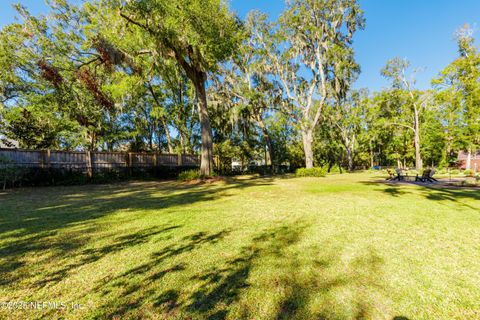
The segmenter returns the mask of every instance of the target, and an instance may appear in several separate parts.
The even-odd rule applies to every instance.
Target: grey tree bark
[[[420,133],[419,117],[419,113],[417,108],[415,104],[414,105],[414,118],[415,116],[414,123],[414,132],[415,136],[414,140],[415,148],[415,160],[416,170],[418,171],[422,170],[423,166],[423,161],[421,155]]]
[[[469,148],[467,152],[466,169],[469,170],[470,170],[472,166],[471,167],[472,153],[471,148]]]
[[[200,81],[195,81],[195,86],[198,99],[199,111],[199,115],[201,130],[201,157],[200,174],[203,176],[211,176],[213,172],[213,142],[211,126],[207,106],[207,100],[205,84],[206,79],[206,75],[202,74],[200,79],[197,79]]]
[[[313,168],[313,162],[314,158],[313,153],[313,130],[308,128],[303,130],[302,131],[303,145],[304,149],[305,157],[306,168],[308,169]]]

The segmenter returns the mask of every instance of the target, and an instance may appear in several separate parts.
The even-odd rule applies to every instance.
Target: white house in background
[[[0,148],[19,148],[19,144],[17,141],[0,136]]]
[[[240,171],[245,170],[249,167],[255,167],[264,166],[265,164],[265,160],[263,159],[252,160],[252,161],[245,163],[242,164],[242,162],[234,159],[233,161],[232,159],[232,170],[235,171]]]

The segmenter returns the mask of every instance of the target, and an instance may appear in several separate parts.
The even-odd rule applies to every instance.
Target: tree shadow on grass
[[[272,228],[253,238],[251,244],[243,248],[239,256],[225,263],[224,267],[214,269],[191,278],[191,280],[201,282],[200,287],[186,299],[184,309],[188,315],[194,315],[203,319],[224,319],[228,316],[244,319],[251,319],[257,317],[259,310],[252,306],[252,301],[246,302],[241,298],[255,286],[259,289],[254,279],[264,278],[255,268],[267,262],[273,279],[265,279],[261,290],[270,291],[272,295],[279,292],[283,292],[281,299],[275,302],[277,312],[271,318],[280,319],[332,319],[335,313],[330,311],[342,303],[330,297],[331,292],[348,288],[354,292],[349,306],[344,306],[346,310],[353,310],[356,319],[367,319],[372,316],[376,301],[372,300],[379,298],[366,291],[377,291],[381,289],[381,266],[383,262],[372,250],[354,259],[346,271],[338,273],[334,270],[339,267],[340,253],[337,249],[317,247],[304,248],[300,247],[306,223],[298,222],[291,224]],[[315,311],[311,311],[311,304],[316,299],[323,300],[323,304]],[[302,255],[302,249],[307,250],[309,259]],[[349,315],[342,316],[337,313],[338,319],[348,319]],[[237,304],[236,314],[230,314],[235,304]],[[174,304],[179,306],[178,297]]]
[[[179,283],[175,288],[171,288],[159,293],[155,289],[157,283],[166,276],[176,272],[184,272],[189,275],[192,271],[188,269],[188,263],[179,262],[172,266],[166,267],[173,258],[177,261],[182,254],[197,250],[206,245],[214,245],[225,237],[230,231],[224,231],[212,234],[202,232],[186,237],[174,244],[170,245],[151,255],[150,260],[100,284],[94,291],[102,290],[104,297],[109,296],[109,303],[101,307],[103,311],[101,317],[108,318],[116,317],[121,318],[136,317],[137,312],[150,303],[155,313],[164,318],[184,318],[223,319],[228,315],[231,305],[238,302],[242,292],[250,287],[248,281],[251,271],[254,267],[256,260],[264,258],[268,254],[279,255],[284,248],[298,242],[300,228],[292,229],[284,227],[261,234],[252,240],[252,244],[243,248],[239,254],[227,261],[218,261],[215,266],[185,279],[186,283]],[[182,287],[191,287],[193,284],[198,288],[193,292],[183,292]],[[116,297],[112,298],[111,294],[120,288],[120,293],[116,291]],[[141,296],[137,296],[137,291],[141,292]],[[203,261],[197,261],[201,266]]]
[[[388,187],[390,188],[385,188],[383,191],[386,193],[390,194],[391,196],[398,197],[402,195],[406,194],[406,192],[400,188],[394,187]]]
[[[381,192],[396,197],[400,197],[406,195],[412,195],[414,194],[419,195],[429,200],[441,202],[451,202],[456,204],[476,211],[480,211],[480,207],[476,207],[464,202],[464,200],[470,201],[471,200],[480,200],[480,189],[465,188],[457,187],[444,186],[432,184],[422,184],[400,183],[390,183],[382,181],[361,181],[362,184],[369,186],[378,187],[372,190],[378,192]],[[412,188],[413,185],[416,188]]]
[[[228,197],[228,192],[232,190],[260,186],[269,186],[273,183],[273,178],[259,178],[253,177],[249,179],[229,179],[226,183],[210,184],[189,184],[172,181],[154,182],[128,183],[106,185],[59,187],[31,188],[13,191],[1,200],[0,213],[0,233],[5,237],[11,234],[17,237],[34,234],[44,233],[52,234],[57,230],[70,226],[96,219],[120,210],[153,209],[163,209],[179,207],[199,202],[211,201],[224,197]]]
[[[259,316],[259,305],[273,305],[269,318],[276,319],[370,319],[380,312],[387,312],[381,303],[384,286],[382,282],[382,259],[371,249],[359,254],[342,268],[341,249],[326,246],[302,247],[303,232],[307,228],[305,223],[296,222],[291,224],[284,224],[264,231],[257,235],[232,258],[224,260],[219,259],[212,268],[204,265],[201,259],[195,265],[183,260],[182,254],[200,250],[206,245],[215,245],[228,233],[222,232],[215,234],[202,233],[190,236],[151,255],[150,260],[99,285],[95,290],[102,290],[104,297],[110,301],[100,308],[102,318],[135,318],[145,310],[162,318],[223,319],[227,318],[244,319],[253,319]],[[157,288],[166,277],[174,275],[180,282],[175,282],[175,287],[168,287],[159,292]],[[264,291],[259,297],[266,301],[253,301],[247,296]],[[346,290],[350,292],[350,300],[335,294]],[[268,270],[268,275],[262,273]]]
[[[177,224],[172,226],[154,227],[145,229],[126,235],[114,238],[111,243],[95,248],[90,248],[81,250],[74,255],[72,260],[72,254],[68,255],[67,263],[63,264],[58,264],[54,266],[50,266],[44,274],[43,274],[41,279],[36,281],[32,284],[32,288],[40,288],[50,284],[56,283],[66,278],[69,272],[71,272],[77,268],[97,261],[107,255],[111,254],[152,241],[156,236],[169,234],[170,231],[180,228]]]
[[[188,254],[195,250],[201,249],[204,246],[213,245],[220,241],[230,233],[227,229],[216,233],[198,232],[194,234],[184,237],[176,243],[168,245],[156,252],[150,255],[149,260],[116,276],[104,279],[94,289],[95,292],[100,292],[108,302],[99,309],[102,310],[102,318],[123,318],[146,302],[152,299],[156,294],[156,285],[166,276],[175,273],[183,272],[186,268],[186,264],[182,262],[172,264],[172,260],[179,260],[184,254]],[[177,300],[180,294],[174,289],[164,292],[155,299],[154,307],[162,306],[168,312],[174,310],[178,305]]]
[[[2,196],[0,206],[0,268],[2,272],[1,286],[7,286],[18,280],[31,280],[27,273],[17,272],[26,265],[25,256],[36,254],[37,275],[43,274],[43,279],[30,284],[33,289],[58,282],[74,269],[96,261],[105,256],[149,241],[152,237],[172,231],[182,226],[169,224],[140,230],[133,233],[118,237],[110,233],[103,238],[108,244],[98,248],[89,248],[89,244],[101,240],[97,234],[101,227],[97,223],[97,219],[122,210],[126,210],[131,213],[118,218],[115,223],[124,223],[139,218],[138,210],[159,210],[179,207],[199,202],[209,201],[228,196],[226,193],[230,190],[270,185],[272,179],[249,179],[238,181],[234,179],[224,184],[206,185],[191,185],[175,182],[150,182],[58,188],[56,187],[16,190]],[[49,266],[43,270],[43,265],[49,265],[57,259],[59,263],[53,267]]]
[[[243,248],[239,256],[226,262],[224,266],[215,268],[199,275],[193,276],[190,280],[201,284],[198,290],[197,290],[186,299],[187,302],[185,308],[188,313],[195,314],[207,319],[224,319],[228,313],[229,306],[238,301],[240,295],[243,291],[248,289],[250,285],[248,281],[250,274],[257,260],[263,258],[268,254],[278,254],[285,248],[298,242],[300,233],[300,228],[293,229],[283,226],[278,229],[270,231],[254,238],[251,245]]]
[[[59,194],[45,206],[42,199],[34,199],[28,211],[15,218],[9,217],[1,222],[0,229],[9,232],[13,241],[7,241],[0,250],[0,256],[9,276],[1,285],[9,286],[14,280],[20,280],[18,270],[25,263],[22,256],[48,250],[49,254],[39,264],[47,259],[59,261],[58,267],[46,273],[44,279],[32,284],[33,289],[54,284],[80,267],[116,252],[158,240],[159,250],[126,271],[99,280],[92,292],[99,292],[103,299],[100,306],[92,311],[91,318],[140,318],[156,313],[161,318],[193,318],[222,319],[229,317],[248,319],[255,318],[259,311],[248,297],[249,293],[263,290],[279,297],[273,301],[267,295],[260,295],[276,308],[272,318],[282,319],[309,318],[347,319],[351,309],[357,319],[368,318],[377,307],[371,300],[376,296],[369,291],[382,286],[371,274],[380,274],[381,260],[374,252],[362,252],[345,270],[341,269],[341,248],[331,248],[328,243],[317,247],[303,247],[302,242],[307,223],[300,221],[285,223],[264,231],[253,237],[238,251],[228,253],[232,258],[223,259],[220,255],[213,267],[204,264],[202,255],[211,254],[212,250],[202,251],[206,247],[215,246],[233,231],[223,230],[217,232],[201,231],[186,236],[167,246],[162,240],[171,233],[179,231],[182,225],[168,224],[139,230],[119,237],[106,233],[103,245],[92,247],[92,238],[97,230],[96,219],[122,209],[146,209],[169,208],[224,197],[229,190],[271,184],[269,179],[252,179],[244,181],[236,181],[223,185],[192,186],[181,184],[173,190],[171,183],[148,183],[83,188],[74,188]],[[353,293],[350,300],[337,300],[331,292],[347,289]],[[178,277],[174,287],[160,286],[168,277]],[[69,227],[76,228],[59,239],[57,233]],[[260,275],[265,268],[272,272],[267,275]],[[190,261],[191,254],[196,254],[197,261]],[[86,292],[79,292],[78,298],[85,296]],[[17,231],[22,237],[11,236]],[[139,217],[132,213],[131,220]],[[61,256],[71,256],[62,261]]]
[[[280,261],[277,273],[281,275],[278,285],[285,293],[279,303],[276,314],[275,319],[371,319],[380,314],[388,312],[382,302],[386,299],[379,294],[384,290],[382,266],[384,262],[371,247],[357,254],[346,264],[342,263],[341,248],[321,246],[313,246],[305,250],[311,258],[306,260],[299,252],[290,252],[286,250],[275,251]],[[348,290],[350,294],[345,297],[335,295]]]

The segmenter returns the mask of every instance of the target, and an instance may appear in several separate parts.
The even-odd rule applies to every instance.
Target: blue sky
[[[467,23],[476,26],[480,17],[480,0],[359,0],[367,21],[365,30],[358,33],[355,37],[354,47],[356,52],[357,60],[362,68],[362,73],[355,86],[368,88],[372,91],[381,89],[389,84],[380,76],[380,70],[385,64],[387,60],[397,56],[410,59],[411,65],[423,69],[417,76],[417,87],[422,89],[430,87],[430,81],[442,69],[457,56],[457,48],[453,36],[456,29]],[[281,13],[284,5],[282,0],[230,0],[231,6],[242,18],[252,9],[258,9],[269,14],[273,20]],[[14,21],[15,12],[11,7],[12,3],[20,2],[31,10],[33,14],[46,13],[46,7],[42,0],[26,0],[22,1],[6,0],[0,0],[0,26]]]

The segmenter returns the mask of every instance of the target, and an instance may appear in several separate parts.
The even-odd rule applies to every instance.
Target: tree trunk
[[[179,131],[180,147],[182,153],[186,153],[185,148],[185,144],[184,135],[180,132]]]
[[[446,139],[446,148],[445,148],[443,157],[442,161],[448,168],[450,165],[450,156],[452,149],[452,139],[449,135]]]
[[[375,164],[374,163],[374,154],[372,145],[372,141],[370,139],[369,143],[369,147],[370,159],[370,169],[372,169],[373,168]]]
[[[95,151],[96,149],[96,138],[97,140],[96,133],[93,131],[92,131],[89,136],[89,143],[88,150],[91,151]]]
[[[470,170],[471,168],[472,153],[472,149],[470,147],[467,152],[466,169],[466,170]]]
[[[351,138],[349,137],[348,132],[343,132],[342,135],[343,139],[343,143],[346,150],[347,162],[348,170],[349,172],[353,172],[354,166],[353,160],[355,144],[355,136],[353,133]]]
[[[153,132],[149,130],[149,134],[148,138],[149,142],[149,148],[150,150],[148,151],[153,151],[154,147],[153,149]]]
[[[346,149],[348,165],[348,170],[349,172],[353,172],[353,150],[349,147],[346,148]]]
[[[165,134],[167,140],[168,152],[171,154],[175,153],[174,152],[172,143],[168,126],[168,122],[166,118],[162,116],[160,118],[161,123],[164,128]],[[148,86],[149,90],[151,94],[159,108],[163,107],[155,92],[150,82],[149,81]]]
[[[420,135],[419,116],[417,108],[415,107],[414,111],[415,123],[415,128],[414,132],[415,136],[414,140],[415,148],[415,162],[416,170],[418,171],[422,170],[423,166],[421,155]]]
[[[193,63],[184,59],[179,53],[180,52],[174,50],[176,59],[180,64],[186,73],[187,76],[192,82],[194,84],[199,107],[199,117],[201,129],[201,155],[200,174],[203,176],[211,176],[213,172],[213,140],[212,133],[208,111],[206,89],[207,73],[198,68],[198,64]]]
[[[312,148],[313,142],[313,130],[311,129],[303,129],[302,132],[303,143],[305,156],[305,160],[306,168],[308,169],[313,168],[313,146]]]
[[[375,166],[374,161],[374,157],[373,150],[370,150],[370,169],[371,169]]]
[[[172,153],[173,155],[174,151],[171,139],[169,130],[168,125],[163,117],[162,118],[162,124],[164,128],[167,141],[168,151],[171,155]]]
[[[274,167],[273,159],[273,153],[272,142],[269,134],[265,124],[263,120],[259,114],[257,112],[256,117],[257,115],[257,120],[262,131],[263,137],[264,138],[267,145],[269,160],[270,158],[270,166],[273,171]],[[267,160],[265,164],[267,165]]]
[[[198,99],[199,109],[199,116],[201,128],[201,155],[200,174],[203,176],[211,176],[213,172],[213,143],[212,132],[208,113],[207,104],[207,98],[206,94],[205,81],[206,75],[203,74],[202,77],[198,77],[195,86]]]

